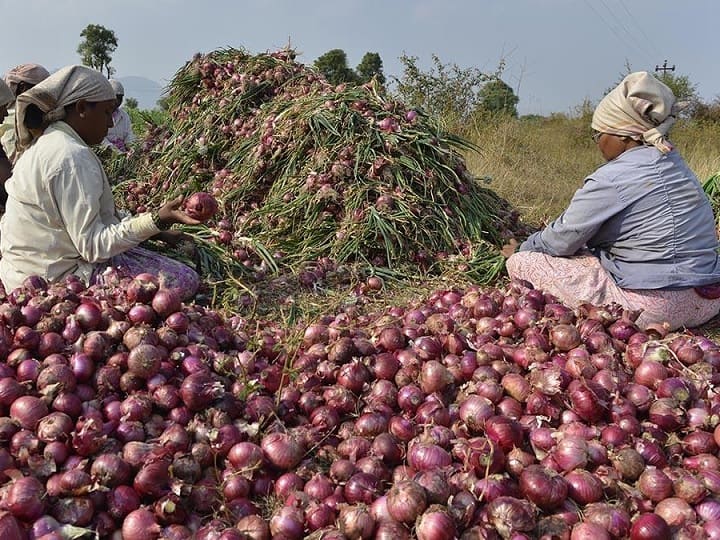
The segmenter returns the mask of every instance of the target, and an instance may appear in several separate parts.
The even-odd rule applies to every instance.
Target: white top
[[[120,221],[116,215],[112,193],[101,163],[96,155],[70,126],[63,122],[54,122],[44,133],[16,162],[11,178],[5,184],[8,195],[5,213],[0,221],[0,278],[8,292],[19,286],[27,276],[38,275],[51,282],[59,280],[72,273],[78,275],[87,283],[96,265],[135,246],[160,232],[153,222],[150,212]]]
[[[16,141],[14,128],[15,118],[15,107],[8,109],[8,114],[4,121],[0,125],[0,142],[7,156],[12,159],[15,149],[15,141]]]
[[[106,137],[102,144],[106,146],[112,145],[117,151],[126,152],[129,148],[129,146],[135,139],[129,114],[123,108],[118,108],[113,113],[113,127],[109,129]]]

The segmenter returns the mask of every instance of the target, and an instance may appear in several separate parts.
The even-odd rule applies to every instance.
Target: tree
[[[107,73],[109,79],[115,70],[109,65],[112,59],[111,55],[117,49],[117,39],[114,32],[100,25],[89,24],[80,34],[83,39],[76,50],[80,54],[83,64],[99,71]]]
[[[332,84],[339,84],[349,82],[358,83],[358,77],[353,70],[348,67],[346,53],[341,49],[333,49],[317,58],[314,63],[314,67]]]
[[[134,98],[130,97],[129,97],[124,100],[126,108],[131,109],[137,109],[138,107],[138,100]]]
[[[517,110],[516,106],[519,100],[512,88],[499,78],[488,81],[480,90],[479,93],[480,104],[479,105],[482,110],[495,114],[507,115],[517,117]]]
[[[374,77],[383,86],[386,80],[382,70],[383,66],[382,59],[378,53],[366,52],[361,61],[356,68],[356,72],[360,82],[363,83],[370,81]]]
[[[433,67],[425,73],[418,66],[418,57],[403,55],[399,59],[404,66],[401,78],[395,78],[395,90],[400,100],[412,107],[423,108],[429,113],[443,119],[450,125],[467,120],[478,107],[480,103],[479,92],[483,85],[494,77],[481,73],[477,68],[463,69],[454,64],[444,64],[437,55],[432,55]]]

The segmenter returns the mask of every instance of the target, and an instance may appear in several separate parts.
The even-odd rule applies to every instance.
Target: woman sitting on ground
[[[199,278],[192,269],[179,262],[138,247],[140,243],[151,238],[173,241],[180,237],[181,232],[165,230],[174,223],[199,224],[180,209],[182,198],[178,198],[151,212],[121,220],[117,215],[109,183],[99,159],[90,147],[101,142],[112,124],[112,113],[115,108],[115,92],[103,74],[83,66],[69,66],[58,71],[33,88],[20,95],[17,100],[18,155],[12,177],[5,183],[8,194],[5,214],[0,222],[0,279],[8,292],[21,285],[24,279],[36,274],[51,282],[56,282],[71,274],[77,275],[88,284],[103,283],[108,268],[113,267],[121,277],[132,277],[141,273],[151,273],[157,276],[161,286],[176,289],[185,300],[194,295],[199,285]]]
[[[666,137],[679,109],[675,96],[668,87],[647,71],[630,74],[598,104],[592,119],[593,138],[607,162],[586,178],[582,187],[576,192],[564,213],[542,230],[530,236],[506,262],[510,277],[527,280],[537,288],[553,294],[573,308],[586,301],[596,305],[617,303],[631,310],[642,310],[636,322],[641,328],[651,324],[669,323],[671,329],[699,326],[720,312],[719,290],[720,264],[715,220],[712,209],[699,181]]]

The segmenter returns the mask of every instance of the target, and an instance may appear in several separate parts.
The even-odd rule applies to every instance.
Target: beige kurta
[[[8,291],[21,285],[24,278],[30,275],[39,275],[52,282],[73,273],[88,281],[96,265],[139,244],[159,232],[148,213],[121,221],[117,218],[111,189],[99,159],[70,126],[62,122],[56,122],[27,150],[15,164],[13,175],[5,184],[9,196],[5,213],[0,221],[0,278]]]

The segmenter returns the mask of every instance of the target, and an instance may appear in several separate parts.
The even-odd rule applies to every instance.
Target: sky
[[[346,51],[349,67],[355,67],[366,52],[377,52],[383,60],[383,72],[389,80],[402,75],[401,55],[416,56],[421,70],[430,71],[434,54],[444,64],[494,73],[503,62],[502,79],[514,89],[519,98],[519,114],[574,113],[586,100],[595,103],[631,69],[653,71],[667,60],[667,67],[675,67],[675,74],[687,76],[703,100],[711,101],[720,95],[719,47],[717,38],[720,4],[718,0],[254,0],[0,0],[3,23],[0,32],[0,74],[25,61],[39,63],[52,70],[81,61],[76,51],[82,30],[89,24],[99,24],[114,31],[119,43],[112,62],[117,78],[141,76],[165,86],[195,52],[205,53],[224,47],[243,48],[253,54],[280,49],[288,44],[298,52],[298,61],[308,64],[332,48]]]

